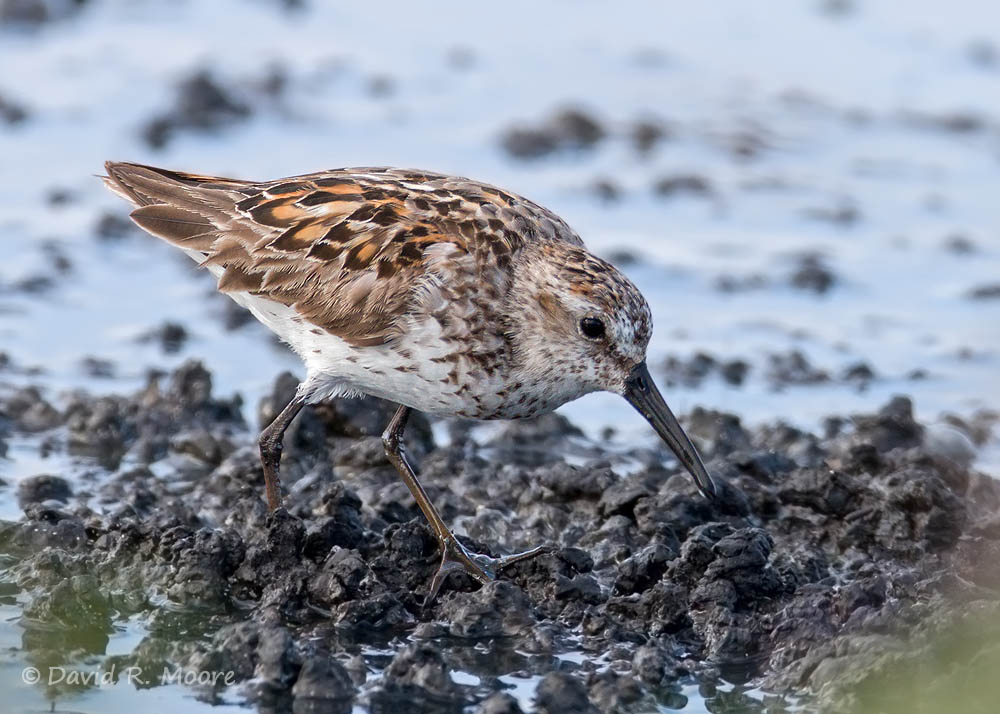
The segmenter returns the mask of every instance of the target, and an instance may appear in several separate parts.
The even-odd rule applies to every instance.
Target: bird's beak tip
[[[645,418],[673,452],[692,477],[703,496],[710,500],[718,498],[718,488],[705,467],[696,449],[663,399],[651,377],[644,361],[633,368],[624,384],[623,396]]]

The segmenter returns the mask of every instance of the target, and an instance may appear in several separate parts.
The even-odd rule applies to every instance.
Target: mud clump
[[[87,0],[0,0],[0,27],[7,25],[14,27],[29,28],[36,28],[47,23],[68,18],[74,15],[83,7],[88,4]]]
[[[208,71],[200,70],[178,83],[174,107],[149,121],[143,129],[143,137],[153,149],[162,149],[178,131],[190,131],[211,132],[248,118],[252,113],[249,104],[238,97],[238,93],[226,87]]]
[[[975,300],[995,300],[1000,299],[1000,283],[991,283],[978,286],[969,290],[966,297]]]
[[[166,321],[159,326],[145,332],[138,337],[138,342],[157,344],[164,354],[174,354],[182,350],[189,337],[189,333],[183,325],[170,321]]]
[[[23,510],[30,504],[41,503],[54,500],[65,504],[72,495],[72,489],[68,481],[60,477],[44,474],[27,478],[19,482],[18,489],[18,499],[19,505]]]
[[[6,97],[0,94],[0,122],[9,126],[20,124],[30,117],[29,111],[20,103]]]
[[[795,268],[789,277],[789,282],[794,288],[819,294],[825,294],[836,284],[837,279],[834,273],[826,264],[822,256],[810,253],[799,257]]]
[[[520,159],[537,159],[559,151],[578,151],[592,148],[605,138],[606,131],[601,123],[588,113],[580,109],[570,108],[556,112],[548,119],[537,125],[523,125],[510,128],[501,136],[501,146],[510,156]]]
[[[668,385],[681,385],[689,387],[695,387],[699,385],[706,379],[714,375],[718,376],[726,383],[732,386],[742,385],[751,370],[751,365],[746,361],[740,358],[730,359],[721,359],[705,352],[697,352],[687,359],[674,355],[668,356],[663,365]]]
[[[707,197],[714,193],[714,189],[709,179],[697,174],[672,174],[655,179],[653,186],[653,191],[656,196],[666,199],[682,196]]]
[[[642,119],[635,122],[632,126],[629,133],[635,151],[641,156],[647,156],[655,149],[658,144],[671,138],[671,131],[669,127],[660,121],[649,119]]]
[[[11,560],[3,587],[23,598],[30,619],[24,640],[27,658],[59,664],[68,656],[54,645],[52,631],[77,643],[73,657],[102,654],[116,625],[135,615],[150,624],[144,640],[118,664],[234,672],[237,696],[260,707],[301,711],[389,711],[566,712],[596,712],[631,706],[680,706],[678,685],[698,681],[710,689],[731,668],[772,691],[828,693],[917,657],[932,657],[930,643],[907,650],[908,638],[930,621],[936,632],[1000,606],[996,570],[979,566],[1000,556],[1000,486],[992,478],[934,454],[907,398],[897,397],[876,413],[841,419],[821,437],[781,424],[748,430],[735,415],[699,409],[682,419],[720,485],[717,499],[706,501],[664,451],[633,454],[643,466],[622,477],[610,468],[608,455],[559,415],[506,425],[480,444],[457,424],[447,445],[436,442],[429,422],[415,415],[406,445],[429,495],[469,548],[495,555],[549,543],[551,552],[507,569],[500,580],[483,586],[464,574],[452,574],[434,603],[423,598],[439,558],[436,541],[382,450],[380,434],[393,406],[369,398],[306,409],[287,434],[282,469],[286,508],[269,515],[262,499],[262,474],[254,436],[242,419],[239,400],[215,397],[208,371],[191,361],[130,397],[73,395],[47,421],[27,417],[39,391],[4,397],[13,430],[29,424],[63,435],[65,448],[92,455],[105,471],[82,480],[43,475],[17,485],[24,519],[0,523],[0,552]],[[259,419],[268,421],[294,394],[298,381],[286,373],[259,406]],[[535,679],[533,700],[519,702],[505,693],[511,677]],[[575,444],[573,466],[563,459],[566,442]]]

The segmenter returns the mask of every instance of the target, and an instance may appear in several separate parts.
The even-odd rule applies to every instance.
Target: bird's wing
[[[221,292],[247,292],[293,307],[304,319],[354,345],[383,344],[399,332],[403,316],[411,309],[422,285],[447,280],[457,272],[503,275],[525,242],[535,240],[582,242],[557,216],[522,198],[470,180],[422,172],[379,168],[343,169],[260,183],[191,174],[128,163],[107,162],[107,186],[137,206],[130,216],[141,228],[177,246],[204,255],[204,266],[219,266]]]

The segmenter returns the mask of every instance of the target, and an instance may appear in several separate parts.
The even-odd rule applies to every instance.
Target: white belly
[[[306,366],[307,375],[299,390],[310,403],[341,397],[366,394],[404,405],[425,413],[438,416],[461,416],[481,419],[526,417],[549,411],[563,403],[564,399],[547,399],[527,385],[507,385],[502,369],[488,375],[463,359],[454,359],[451,353],[454,348],[441,338],[441,326],[432,317],[412,322],[401,337],[386,345],[354,346],[304,320],[293,308],[249,293],[225,293],[274,332],[298,354]],[[205,256],[195,251],[185,251],[200,263]],[[211,271],[218,280],[223,268],[210,266]]]

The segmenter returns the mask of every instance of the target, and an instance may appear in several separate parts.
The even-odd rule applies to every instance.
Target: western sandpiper
[[[596,390],[622,394],[649,422],[693,477],[702,494],[711,497],[716,489],[697,452],[654,385],[645,362],[652,324],[649,306],[637,288],[615,267],[588,252],[578,235],[557,215],[518,195],[471,180],[422,171],[387,168],[347,168],[257,183],[205,176],[128,163],[107,162],[106,186],[136,206],[130,216],[142,228],[182,249],[218,278],[218,287],[288,343],[305,363],[306,376],[293,399],[259,437],[269,509],[280,507],[279,465],[284,431],[304,405],[366,393],[400,404],[382,436],[386,453],[426,517],[440,545],[443,557],[429,589],[433,599],[448,573],[462,569],[483,583],[495,579],[501,569],[542,552],[543,547],[497,558],[468,551],[449,530],[418,481],[402,448],[401,437],[411,410],[483,420],[533,417]]]

